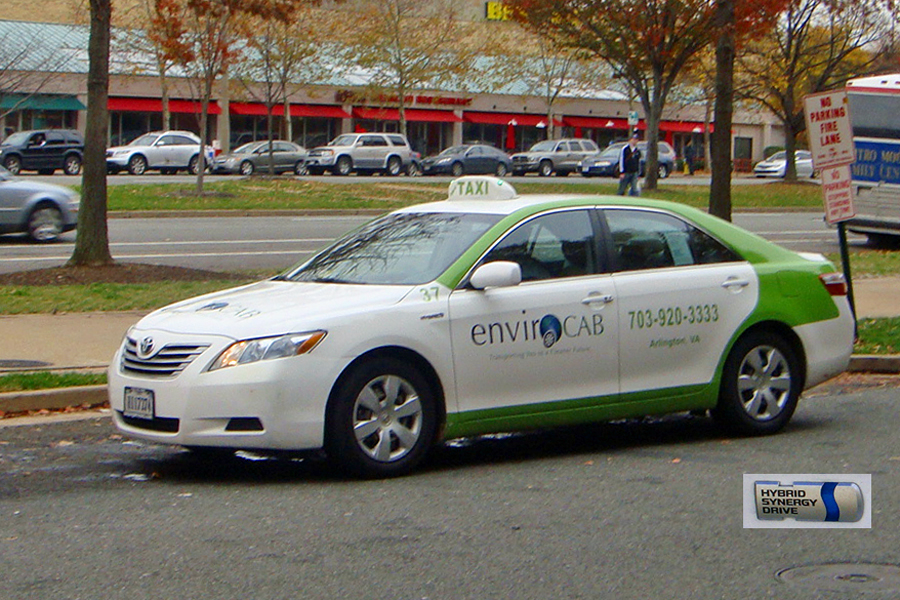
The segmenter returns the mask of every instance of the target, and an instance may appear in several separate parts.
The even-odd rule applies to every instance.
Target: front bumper
[[[330,168],[334,166],[335,162],[335,156],[307,156],[304,162],[307,168],[313,167],[326,168]]]
[[[116,354],[108,372],[110,402],[115,426],[127,436],[164,444],[270,450],[311,450],[322,448],[324,436],[324,416],[331,383],[338,375],[331,372],[335,363],[311,354],[232,367],[209,372],[206,367],[234,340],[217,336],[182,336],[160,331],[137,331],[132,333],[132,340],[147,337],[164,340],[171,345],[191,344],[208,345],[176,376],[151,376],[132,372],[122,367],[123,346]],[[153,391],[153,419],[124,416],[126,387]]]

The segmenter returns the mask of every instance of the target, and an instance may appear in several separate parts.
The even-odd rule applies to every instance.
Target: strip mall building
[[[14,131],[48,127],[84,128],[88,62],[88,27],[79,25],[5,20],[0,21],[0,40],[31,40],[41,50],[27,55],[16,68],[28,76],[15,92],[0,93],[0,124],[4,136]],[[465,141],[484,141],[510,152],[526,149],[532,144],[549,136],[547,109],[543,98],[520,92],[514,84],[502,93],[458,93],[442,90],[424,90],[407,98],[407,133],[414,148],[426,155]],[[290,97],[290,130],[292,139],[307,148],[323,144],[342,132],[399,130],[399,108],[389,100],[367,101],[360,88],[338,80],[308,86]],[[134,57],[113,50],[109,96],[110,146],[125,143],[146,132],[163,128],[159,78],[146,69],[135,68]],[[552,119],[555,137],[589,137],[603,147],[613,140],[628,136],[630,112],[638,112],[638,129],[644,128],[640,105],[613,93],[600,92],[592,96],[562,97],[555,102]],[[209,107],[209,137],[223,151],[248,141],[266,138],[266,107],[243,96],[223,82]],[[731,138],[736,169],[747,171],[752,163],[762,159],[765,147],[783,145],[782,130],[772,115],[737,110]],[[660,139],[672,144],[680,156],[689,139],[698,147],[704,146],[704,107],[669,105],[660,126]],[[199,131],[199,104],[184,79],[170,78],[171,128]],[[287,135],[284,105],[275,107],[277,137]]]

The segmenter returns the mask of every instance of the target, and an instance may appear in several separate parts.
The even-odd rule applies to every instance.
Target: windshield
[[[622,146],[617,146],[615,147],[608,147],[602,151],[598,158],[616,158],[621,151]]]
[[[378,219],[347,236],[299,267],[279,278],[291,281],[299,281],[383,285],[415,285],[434,281],[502,216],[491,214],[424,213],[394,213]]]
[[[465,146],[452,146],[442,151],[439,155],[442,156],[455,155],[464,152],[466,148]]]
[[[329,143],[328,146],[352,146],[355,142],[357,136],[353,135],[341,135],[336,138]]]
[[[233,154],[247,154],[252,153],[254,149],[259,143],[257,142],[251,142],[243,145],[232,151]]]
[[[153,144],[159,136],[152,134],[147,134],[137,138],[127,145],[134,146],[149,146]]]
[[[551,151],[555,150],[556,142],[551,140],[546,141],[538,142],[531,147],[530,151],[535,152],[542,152]]]
[[[24,144],[30,134],[27,132],[19,132],[11,135],[6,138],[2,143],[2,145],[20,145]]]
[[[781,151],[774,154],[767,159],[767,160],[772,161],[777,161],[781,160],[782,161],[786,160],[786,153],[785,151]]]

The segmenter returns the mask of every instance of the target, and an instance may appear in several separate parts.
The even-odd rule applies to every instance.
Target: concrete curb
[[[105,403],[108,399],[108,389],[106,385],[87,386],[18,392],[0,393],[0,413],[16,413],[46,409],[51,410],[63,409],[67,407],[89,405],[93,406]],[[856,373],[900,374],[900,355],[852,355],[847,372]]]
[[[67,408],[71,406],[94,405],[102,404],[108,400],[108,386],[104,385],[98,385],[16,392],[0,393],[0,412],[14,413],[46,409],[50,410]]]

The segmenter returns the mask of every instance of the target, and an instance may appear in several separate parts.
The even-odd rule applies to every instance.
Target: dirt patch
[[[74,267],[68,266],[17,272],[8,274],[0,274],[0,285],[25,286],[70,285],[102,283],[119,283],[126,284],[171,281],[246,280],[246,275],[199,270],[180,267],[134,263],[117,263],[113,265],[98,267]]]

